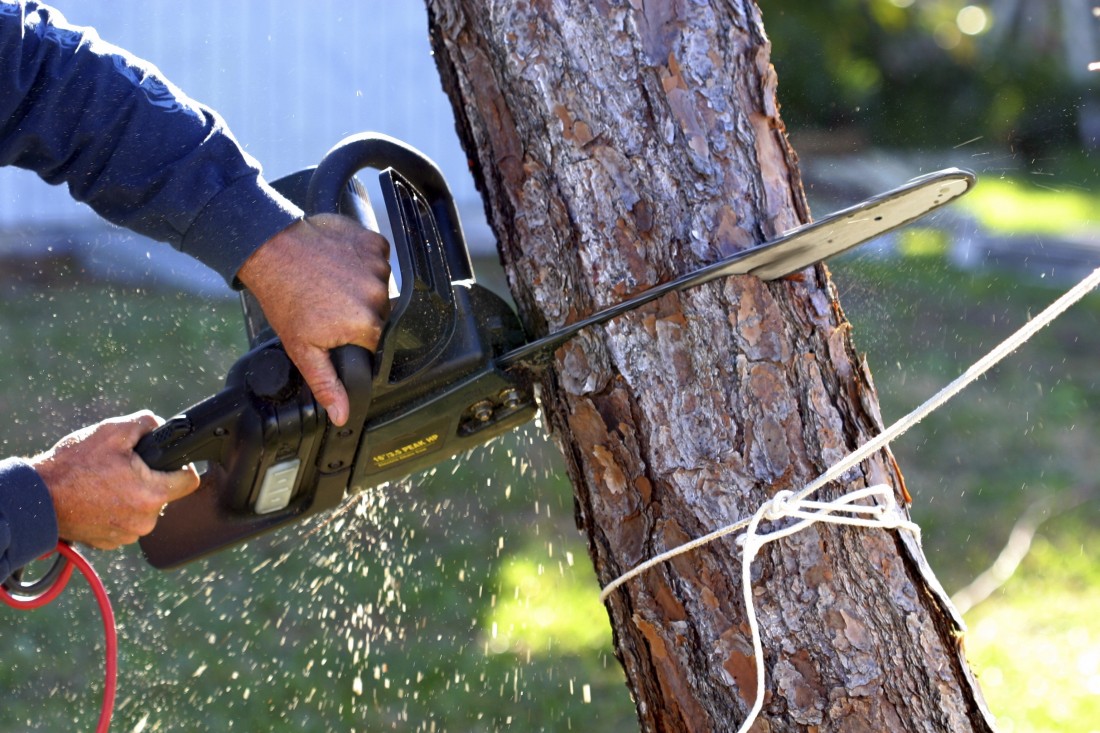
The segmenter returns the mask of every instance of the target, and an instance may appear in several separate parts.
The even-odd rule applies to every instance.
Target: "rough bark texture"
[[[428,0],[436,59],[497,236],[513,294],[532,333],[542,333],[734,250],[744,249],[808,219],[796,162],[777,112],[775,76],[759,11],[751,0],[530,0]],[[602,584],[663,550],[749,515],[779,489],[798,489],[882,427],[873,384],[849,337],[849,329],[824,266],[774,284],[739,276],[672,296],[583,335],[559,350],[545,385],[543,406],[564,452],[575,488],[578,518]],[[765,549],[754,566],[754,585],[766,652],[768,698],[755,730],[940,731],[988,730],[990,725],[961,654],[958,627],[923,567],[919,547],[891,532],[820,526]],[[614,594],[608,605],[617,645],[644,731],[729,731],[743,720],[755,693],[755,671],[740,590],[738,548],[732,540],[709,545],[638,578]],[[870,483],[901,483],[892,459],[884,454],[851,473],[836,494]]]

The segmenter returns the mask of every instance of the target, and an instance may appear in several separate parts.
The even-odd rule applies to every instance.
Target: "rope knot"
[[[795,493],[790,490],[781,490],[762,506],[762,514],[763,518],[769,521],[777,521],[791,515],[795,508],[798,502],[793,500],[795,499]]]

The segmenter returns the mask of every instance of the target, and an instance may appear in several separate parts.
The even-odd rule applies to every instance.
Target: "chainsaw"
[[[333,350],[333,362],[349,396],[351,411],[344,427],[333,426],[287,355],[252,294],[241,292],[249,349],[229,370],[222,391],[182,411],[137,443],[136,451],[153,469],[170,470],[194,462],[203,480],[198,491],[167,506],[154,531],[140,541],[145,558],[158,569],[175,567],[337,506],[349,495],[415,474],[530,421],[538,410],[534,386],[553,351],[583,329],[601,324],[665,295],[730,275],[751,274],[766,280],[779,279],[909,223],[968,192],[976,180],[971,172],[953,168],[933,173],[645,291],[539,338],[529,339],[513,308],[500,296],[477,283],[454,201],[440,170],[417,149],[377,133],[347,137],[326,154],[318,166],[278,180],[272,185],[310,214],[339,212],[377,230],[367,193],[355,175],[365,168],[376,170],[391,230],[396,287],[391,284],[391,313],[375,354],[353,345]]]

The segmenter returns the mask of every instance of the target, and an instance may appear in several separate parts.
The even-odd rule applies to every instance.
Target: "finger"
[[[361,259],[365,260],[365,264],[371,272],[377,275],[382,275],[384,279],[389,276],[389,267],[390,245],[386,238],[374,232],[367,230],[359,240],[357,244],[362,255]]]
[[[201,480],[192,463],[178,469],[166,470],[158,470],[150,468],[136,452],[131,452],[130,457],[130,465],[135,477],[140,484],[146,486],[151,493],[149,500],[156,503],[158,508],[165,503],[181,498],[197,490]]]
[[[137,412],[108,420],[107,422],[113,422],[127,429],[127,434],[133,434],[135,442],[144,435],[154,430],[165,422],[164,420],[150,410],[142,410]]]
[[[108,432],[104,434],[113,446],[125,451],[133,450],[140,439],[157,428],[164,423],[163,419],[148,410],[143,410],[138,412],[105,420],[100,425],[107,428]]]
[[[137,538],[127,541],[128,537],[123,537],[121,540],[113,538],[107,539],[89,539],[83,543],[95,549],[107,551],[112,551],[130,543],[137,541]]]
[[[292,359],[298,367],[300,372],[316,399],[326,411],[332,423],[340,427],[346,422],[349,411],[349,403],[346,391],[341,383],[326,351],[313,347],[308,347],[297,354],[289,353]]]
[[[165,473],[165,489],[164,494],[166,504],[175,501],[189,495],[198,489],[201,483],[200,477],[193,465],[189,465],[181,469]]]
[[[81,542],[91,547],[102,550],[115,550],[121,547],[137,542],[141,534],[130,529],[111,524],[102,526],[96,534],[82,538]]]
[[[390,305],[386,287],[383,283],[377,282],[369,287],[365,286],[360,299],[347,302],[339,309],[344,321],[336,326],[327,336],[326,340],[315,340],[311,342],[319,347],[350,345],[360,346],[372,352],[377,349],[383,333],[389,313]]]

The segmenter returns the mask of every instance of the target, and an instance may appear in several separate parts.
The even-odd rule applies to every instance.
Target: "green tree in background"
[[[1095,61],[1098,21],[1088,0],[993,0],[981,4],[961,0],[822,0],[812,3],[764,4],[764,12],[783,86],[784,111],[791,128],[846,129],[844,140],[891,146],[916,146],[956,139],[960,143],[982,136],[992,145],[1007,145],[1032,158],[1051,148],[1096,144],[1097,111],[1091,99],[1089,63]]]

